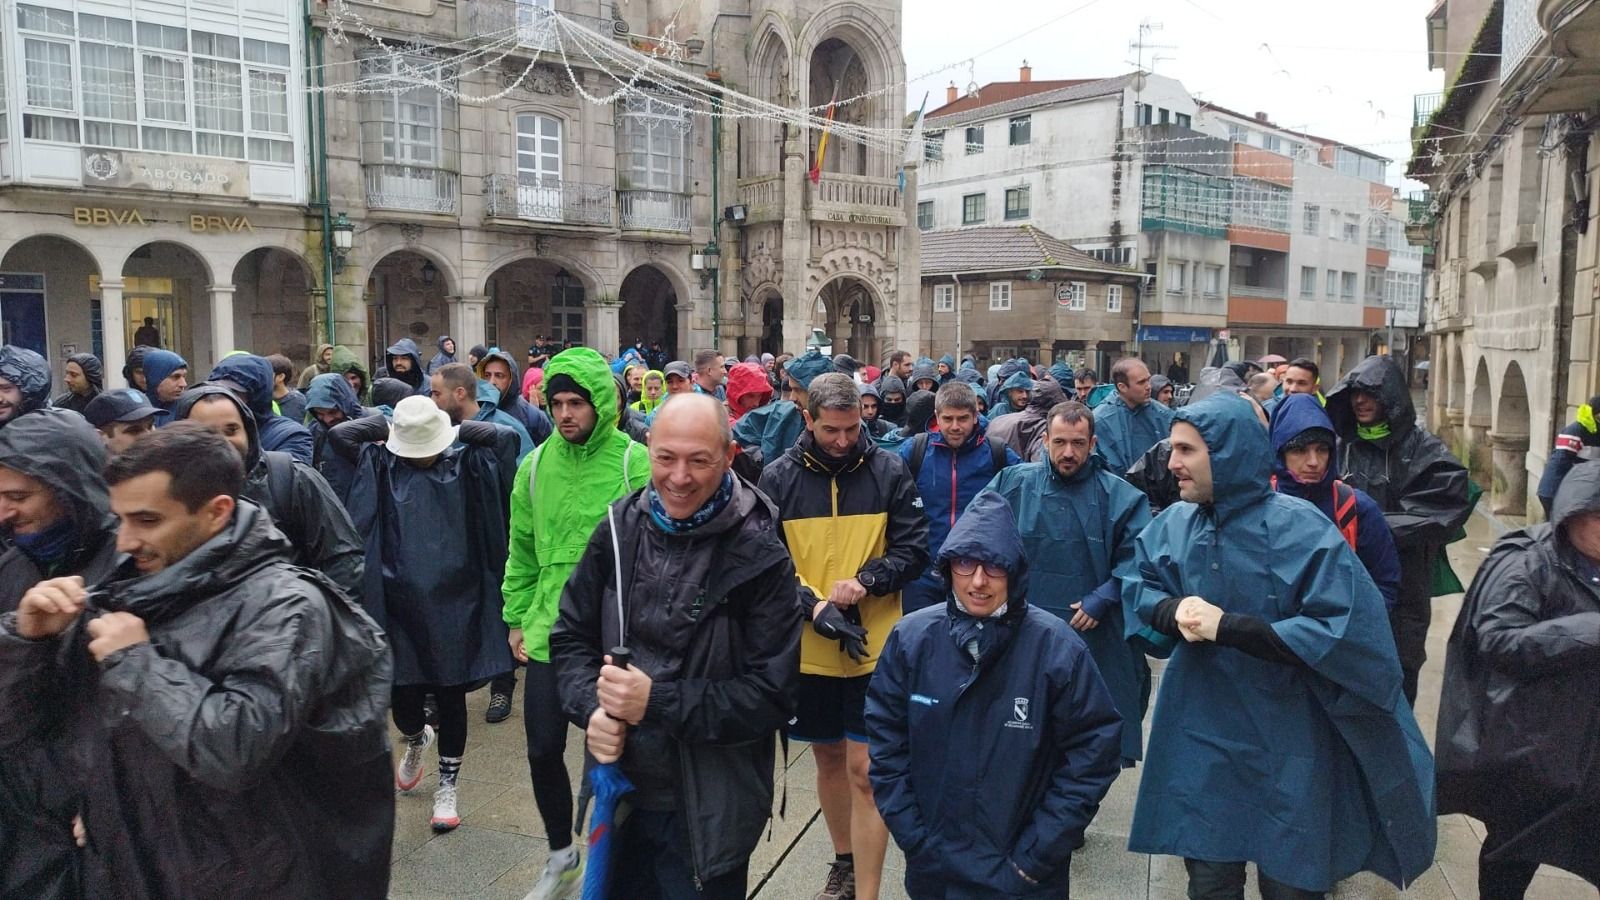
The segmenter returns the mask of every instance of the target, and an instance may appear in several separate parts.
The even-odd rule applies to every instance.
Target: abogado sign
[[[85,187],[125,188],[245,198],[249,198],[248,167],[241,161],[92,148],[84,148],[83,153],[83,174]]]

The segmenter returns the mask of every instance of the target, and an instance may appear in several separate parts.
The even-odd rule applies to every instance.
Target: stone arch
[[[751,45],[750,66],[750,90],[753,96],[781,106],[790,107],[798,90],[793,81],[792,61],[794,57],[793,37],[783,19],[769,10],[753,32],[759,36]],[[785,124],[758,118],[740,123],[740,177],[759,177],[782,172],[784,165],[783,142],[787,135]]]
[[[580,281],[588,297],[604,297],[607,286],[596,269],[577,257],[558,252],[552,252],[548,249],[519,247],[496,258],[481,269],[485,274],[483,287],[487,291],[489,278],[500,269],[513,263],[525,260],[544,261],[565,269]]]
[[[874,363],[884,356],[882,348],[886,336],[880,326],[885,320],[884,313],[886,306],[878,286],[867,278],[855,273],[843,273],[827,279],[815,293],[811,306],[810,320],[815,325],[822,327],[833,341],[835,353],[847,353],[864,363]]]
[[[1494,485],[1494,512],[1520,516],[1527,514],[1527,487],[1528,477],[1526,457],[1529,445],[1529,410],[1527,386],[1518,362],[1511,361],[1502,376],[1491,437]]]
[[[436,351],[437,338],[450,332],[448,299],[455,291],[452,286],[461,284],[455,278],[454,267],[442,264],[437,255],[425,248],[403,245],[378,257],[366,274],[364,299],[367,307],[369,371],[375,372],[384,362],[386,348],[402,338],[409,338],[417,344],[424,366]],[[458,345],[458,354],[465,349]]]
[[[748,295],[744,312],[746,327],[746,352],[780,354],[783,350],[783,323],[784,315],[782,290],[778,284],[769,281],[757,285]]]
[[[122,261],[117,271],[123,283],[123,321],[125,345],[130,348],[136,344],[145,317],[153,320],[163,347],[179,353],[188,362],[192,381],[202,379],[218,358],[235,348],[217,345],[220,337],[213,333],[218,323],[212,316],[211,287],[216,283],[211,266],[200,252],[179,241],[156,240],[133,248]],[[231,334],[223,333],[220,340],[232,344]]]
[[[460,267],[448,251],[436,248],[422,241],[410,242],[402,240],[392,242],[369,253],[362,252],[363,258],[372,261],[362,273],[363,277],[357,284],[370,284],[373,272],[389,257],[399,253],[409,253],[423,258],[432,263],[439,273],[439,282],[445,286],[446,295],[465,293],[468,289]]]
[[[618,312],[619,342],[631,346],[635,340],[642,340],[646,347],[658,339],[669,359],[683,359],[688,349],[680,346],[677,307],[681,296],[672,277],[660,263],[650,262],[635,266],[623,279],[617,295],[622,304]],[[600,348],[608,353],[613,348]]]
[[[301,255],[281,247],[258,247],[242,254],[231,269],[231,282],[234,286],[233,302],[234,346],[264,355],[282,353],[302,366],[309,364],[317,343],[324,338],[313,334],[314,312],[310,303],[318,281],[312,264]]]
[[[503,256],[484,268],[483,291],[488,301],[485,311],[485,341],[512,350],[529,347],[539,335],[549,339],[583,341],[588,337],[587,307],[598,294],[599,281],[591,269],[550,254],[521,250]]]
[[[811,19],[798,38],[799,64],[795,71],[804,73],[801,105],[818,111],[833,99],[832,82],[841,81],[840,99],[868,94],[863,100],[842,105],[834,112],[837,120],[883,128],[898,127],[903,111],[903,98],[891,86],[903,81],[903,65],[898,48],[889,45],[884,37],[892,33],[886,21],[854,1],[832,5]],[[823,170],[879,178],[891,177],[899,161],[889,152],[869,149],[835,135],[830,141],[829,162],[825,161]],[[834,59],[841,67],[824,78],[816,64]],[[861,89],[853,89],[849,61],[860,64]],[[820,130],[809,136],[809,154],[814,158]],[[851,171],[857,166],[845,165],[852,155],[860,155],[860,171]],[[846,47],[853,51],[853,60],[848,60],[838,47]]]

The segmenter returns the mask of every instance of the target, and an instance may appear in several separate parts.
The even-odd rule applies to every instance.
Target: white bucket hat
[[[402,399],[395,407],[386,447],[391,453],[402,458],[423,459],[441,454],[457,441],[459,427],[451,424],[449,415],[437,407],[429,397],[414,395]]]

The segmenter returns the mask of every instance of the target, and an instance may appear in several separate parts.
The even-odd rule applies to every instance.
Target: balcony
[[[1528,59],[1544,37],[1544,32],[1538,20],[1538,0],[1504,0],[1501,36],[1501,57],[1500,79],[1502,83],[1509,82],[1515,75],[1519,67]]]
[[[686,194],[649,190],[618,190],[617,195],[621,218],[621,226],[624,231],[649,231],[688,234],[691,223],[692,197]]]
[[[818,183],[806,182],[807,204],[813,220],[889,225],[905,225],[905,220],[900,191],[895,180],[833,173],[824,173]]]
[[[535,52],[553,52],[559,49],[555,33],[557,14],[534,0],[479,0],[468,4],[468,21],[471,33],[488,39],[503,36],[515,29],[521,50]],[[564,12],[559,12],[559,17],[584,28],[604,34],[623,36],[627,34],[626,22]]]
[[[1230,296],[1257,299],[1263,299],[1284,300],[1286,296],[1286,289],[1281,286],[1250,285],[1234,283],[1229,285],[1228,292]]]
[[[558,178],[542,177],[536,173],[525,172],[513,174],[491,174],[484,179],[485,218],[580,227],[610,227],[613,221],[612,190],[608,185],[566,181]]]
[[[1426,125],[1442,102],[1444,96],[1442,91],[1414,95],[1414,102],[1413,127]]]
[[[769,221],[781,221],[784,203],[784,176],[780,174],[739,180],[737,191],[738,203],[747,208],[747,223],[752,224]]]
[[[439,169],[392,164],[363,165],[367,207],[373,210],[390,210],[419,213],[453,215],[457,213],[459,190],[459,177],[457,173]]]

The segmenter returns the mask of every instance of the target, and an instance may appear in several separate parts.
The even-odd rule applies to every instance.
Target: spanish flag
[[[833,97],[830,101],[825,114],[826,123],[820,138],[814,164],[809,173],[809,177],[813,184],[819,183],[829,137],[831,125],[834,119],[837,99],[838,87],[836,82]]]

